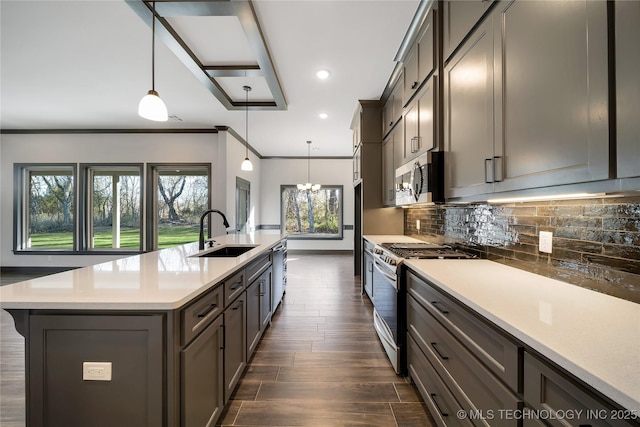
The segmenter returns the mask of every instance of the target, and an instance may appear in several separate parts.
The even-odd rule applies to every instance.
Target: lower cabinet
[[[424,279],[409,269],[405,275],[407,295],[407,367],[409,377],[416,386],[438,426],[570,426],[581,427],[640,426],[640,415],[615,406],[596,392],[544,358],[520,344],[510,335]]]
[[[249,360],[256,348],[261,336],[260,300],[260,282],[255,281],[248,286],[246,293],[246,303],[247,307],[246,324],[246,348],[247,360]]]
[[[225,384],[224,399],[225,404],[228,402],[245,369],[247,360],[246,345],[246,329],[245,325],[246,311],[246,304],[244,295],[240,297],[227,308],[224,313],[224,380]]]
[[[181,427],[202,427],[212,425],[222,412],[224,405],[223,374],[223,316],[220,316],[212,323],[196,338],[180,352],[181,402]]]
[[[546,411],[558,414],[568,414],[564,417],[548,417],[545,421],[552,426],[600,426],[604,427],[615,426],[628,426],[640,424],[640,415],[632,411],[616,408],[604,402],[593,393],[578,384],[560,371],[544,361],[529,353],[524,354],[524,399],[527,405],[535,411]]]

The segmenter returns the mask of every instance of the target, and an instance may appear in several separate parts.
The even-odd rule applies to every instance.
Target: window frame
[[[13,232],[13,245],[12,250],[15,255],[32,254],[46,254],[51,255],[55,254],[66,255],[78,253],[78,169],[76,163],[14,163],[14,191],[13,214],[14,223]],[[73,207],[72,212],[73,216],[72,225],[72,247],[69,249],[23,248],[25,245],[26,234],[29,229],[29,201],[31,196],[30,192],[29,177],[31,171],[39,171],[43,172],[48,171],[54,172],[59,171],[71,171],[71,175],[73,180]]]
[[[338,189],[340,194],[339,199],[340,206],[339,213],[339,230],[337,234],[328,236],[327,235],[321,236],[315,236],[311,234],[298,235],[292,234],[286,234],[285,222],[285,211],[283,201],[283,195],[285,190],[290,189],[298,190],[296,184],[280,184],[280,233],[287,235],[287,239],[296,240],[306,240],[310,241],[329,240],[344,240],[344,185],[339,185],[321,184],[322,186],[320,191],[328,189]]]
[[[144,200],[146,177],[143,163],[80,163],[80,170],[81,178],[79,182],[79,195],[82,203],[78,206],[80,227],[80,236],[79,243],[81,252],[89,254],[137,254],[145,252],[145,226],[144,222],[146,207]],[[139,196],[140,210],[140,236],[138,249],[124,248],[91,248],[89,242],[91,234],[90,228],[93,222],[92,217],[93,213],[90,205],[92,201],[92,195],[89,191],[94,185],[88,181],[93,177],[92,170],[107,171],[131,171],[135,169],[138,169],[140,180],[140,192]]]

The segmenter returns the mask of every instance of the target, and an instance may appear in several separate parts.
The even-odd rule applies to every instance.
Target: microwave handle
[[[420,169],[420,163],[416,161],[414,164],[414,169],[412,175],[413,179],[413,183],[414,197],[417,202],[423,191],[424,182],[423,175]]]

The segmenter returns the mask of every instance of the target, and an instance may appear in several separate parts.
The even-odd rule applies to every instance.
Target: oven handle
[[[391,275],[380,268],[377,260],[375,260],[374,263],[376,270],[391,282],[393,287],[397,292],[397,283],[396,281],[397,279],[395,275]]]

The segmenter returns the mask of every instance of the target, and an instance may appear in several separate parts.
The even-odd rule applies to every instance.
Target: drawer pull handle
[[[441,313],[446,315],[450,313],[445,309],[440,308],[439,303],[438,301],[432,301],[432,305]]]
[[[241,283],[237,283],[235,286],[231,286],[230,289],[230,290],[235,291],[235,290],[240,288],[242,285]]]
[[[243,305],[243,301],[239,301],[237,305],[236,306],[231,309],[235,311],[236,311]]]
[[[439,357],[443,360],[447,360],[449,359],[448,356],[444,356],[438,349],[437,344],[438,343],[432,342],[430,344]]]
[[[211,304],[209,308],[205,311],[204,312],[197,315],[198,318],[203,318],[207,316],[210,313],[215,310],[218,306],[217,304]]]
[[[435,399],[437,395],[435,393],[431,393],[430,396],[431,399],[438,412],[439,412],[442,417],[447,417],[448,415],[448,413],[443,412]]]

